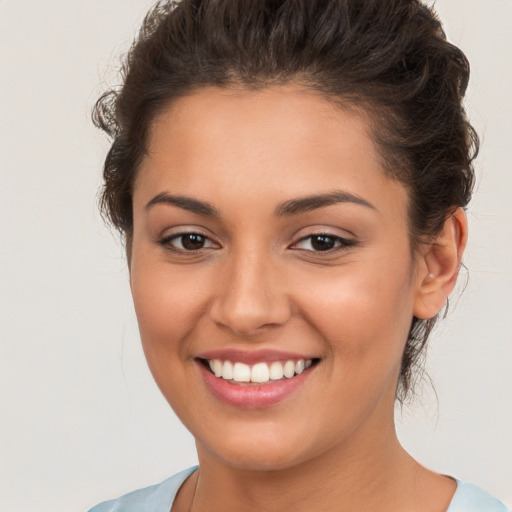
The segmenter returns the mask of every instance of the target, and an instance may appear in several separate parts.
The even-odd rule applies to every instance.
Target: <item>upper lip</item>
[[[223,361],[239,362],[251,365],[261,362],[265,362],[270,363],[276,361],[301,360],[315,359],[316,357],[308,355],[272,349],[244,350],[238,349],[214,349],[197,354],[196,359],[212,360],[217,359]]]

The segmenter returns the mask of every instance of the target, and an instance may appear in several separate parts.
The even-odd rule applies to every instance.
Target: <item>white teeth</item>
[[[245,363],[236,362],[233,366],[233,377],[232,377],[235,382],[251,382],[251,367]]]
[[[300,374],[312,365],[312,359],[305,360],[301,359],[297,361],[289,360],[284,363],[278,361],[274,361],[269,365],[263,362],[251,366],[240,362],[223,361],[216,359],[208,361],[209,366],[216,377],[237,382],[244,383],[252,382],[255,383],[265,383],[270,380],[275,381],[280,380],[284,378],[288,379]]]
[[[252,367],[251,374],[251,382],[261,383],[268,382],[270,378],[269,366],[265,363],[258,363]]]
[[[283,372],[283,366],[280,362],[276,361],[277,362],[273,362],[270,366],[270,375],[269,375],[271,380],[278,380],[282,379],[284,375]]]
[[[292,361],[287,361],[284,366],[283,369],[283,373],[286,378],[290,378],[294,376],[295,370],[295,363]]]
[[[222,373],[221,377],[227,380],[230,380],[234,378],[234,369],[233,364],[229,361],[225,361],[222,367]]]
[[[210,366],[216,377],[221,377],[223,373],[223,365],[221,361],[219,360],[213,360],[213,363],[211,360],[210,365]]]

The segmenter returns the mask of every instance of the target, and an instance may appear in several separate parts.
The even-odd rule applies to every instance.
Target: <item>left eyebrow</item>
[[[366,200],[353,194],[343,191],[338,190],[329,193],[310,196],[290,200],[283,203],[276,208],[275,213],[276,216],[289,216],[307,212],[327,206],[342,203],[351,203],[363,206],[377,211],[376,207]]]

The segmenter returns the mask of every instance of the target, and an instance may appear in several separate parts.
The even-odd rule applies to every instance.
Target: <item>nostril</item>
[[[265,294],[251,293],[237,293],[233,292],[217,298],[212,305],[210,311],[210,317],[216,324],[228,328],[237,335],[244,336],[250,336],[257,333],[263,328],[282,325],[291,317],[291,308],[286,297],[276,296],[270,297]]]

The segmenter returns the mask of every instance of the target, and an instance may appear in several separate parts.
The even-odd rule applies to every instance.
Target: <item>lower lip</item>
[[[272,381],[259,385],[251,384],[235,384],[230,381],[217,377],[208,370],[202,363],[198,362],[199,367],[205,383],[211,392],[219,399],[226,404],[237,407],[252,409],[268,407],[283,401],[301,387],[308,378],[314,366],[309,368],[302,373],[291,378]]]

